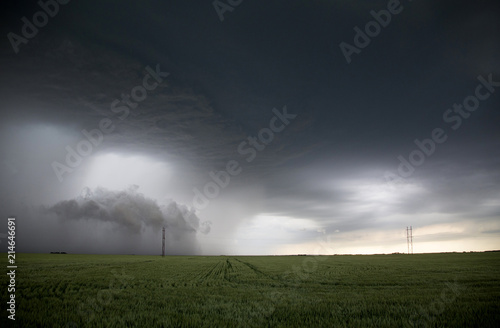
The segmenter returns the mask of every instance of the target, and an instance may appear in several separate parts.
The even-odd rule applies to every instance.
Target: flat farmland
[[[500,252],[481,253],[461,253],[398,255],[272,256],[165,256],[40,254],[16,254],[16,322],[8,319],[7,305],[9,277],[3,273],[1,326],[35,327],[314,327],[497,327],[500,320]]]

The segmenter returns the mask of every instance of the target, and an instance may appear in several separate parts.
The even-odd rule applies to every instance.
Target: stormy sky
[[[413,226],[414,252],[466,251],[500,249],[500,5],[497,1],[365,0],[255,1],[241,0],[197,1],[110,1],[45,0],[5,2],[2,12],[0,55],[0,131],[1,217],[15,216],[17,224],[16,246],[19,252],[64,251],[74,253],[161,254],[161,227],[167,230],[167,254],[217,254],[378,253],[407,252],[406,226]],[[2,249],[6,246],[6,224],[0,228]]]

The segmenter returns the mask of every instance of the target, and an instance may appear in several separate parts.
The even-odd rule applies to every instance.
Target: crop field
[[[8,319],[6,311],[8,276],[3,274],[1,326],[36,327],[315,327],[497,327],[500,320],[500,252],[478,253],[419,254],[411,255],[263,256],[212,256],[133,256],[50,254],[17,254],[15,322]]]

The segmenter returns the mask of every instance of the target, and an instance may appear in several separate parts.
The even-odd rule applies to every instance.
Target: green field
[[[3,274],[1,326],[36,327],[313,327],[498,327],[500,322],[500,252],[411,255],[275,256],[259,257],[225,256],[201,257],[189,256],[132,256],[48,254],[18,254],[16,276],[16,324],[7,319],[8,276]]]

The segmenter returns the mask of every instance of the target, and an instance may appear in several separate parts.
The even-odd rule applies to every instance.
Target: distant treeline
[[[50,254],[68,254],[65,252],[50,252]]]

